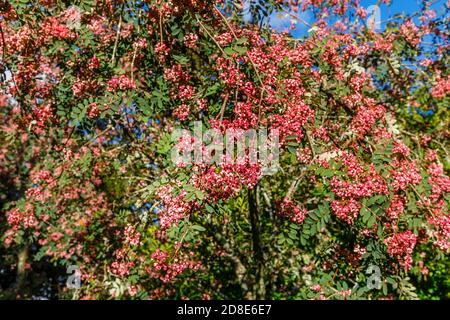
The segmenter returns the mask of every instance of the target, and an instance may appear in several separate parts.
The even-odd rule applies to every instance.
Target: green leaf
[[[204,195],[202,191],[198,190],[197,191],[196,189],[195,194],[197,198],[197,199],[202,200],[204,199]]]
[[[368,228],[371,228],[376,222],[376,217],[375,215],[371,215],[368,221],[367,220],[367,224]]]
[[[184,199],[186,202],[190,202],[194,200],[196,197],[195,193],[194,192],[190,192],[186,194],[184,198]]]
[[[248,50],[248,48],[239,46],[235,46],[234,48],[233,46],[233,50],[239,54],[242,55],[246,54]]]
[[[364,208],[361,208],[360,214],[362,218],[363,222],[363,223],[367,223],[370,217],[371,217],[371,213],[370,212],[367,208],[363,207]]]
[[[189,185],[186,185],[182,188],[188,192],[195,192],[197,190],[193,185],[187,184]]]
[[[235,52],[231,47],[226,47],[225,49],[224,47],[224,51],[227,55],[231,56],[236,53]]]
[[[176,61],[182,65],[184,65],[188,64],[189,60],[187,57],[180,55],[173,55],[173,57]]]
[[[240,38],[236,41],[237,46],[238,45],[247,44],[248,42],[248,38],[244,37],[242,37]]]
[[[206,229],[202,226],[198,225],[194,225],[193,224],[192,229],[197,231],[202,232],[206,231]]]

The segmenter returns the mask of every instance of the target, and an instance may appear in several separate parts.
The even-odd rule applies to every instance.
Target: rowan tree
[[[31,298],[42,294],[57,298],[94,299],[408,299],[448,296],[448,280],[450,221],[448,214],[450,185],[448,144],[449,108],[448,2],[441,1],[437,12],[430,1],[423,1],[419,13],[391,17],[379,31],[367,23],[368,12],[357,0],[251,1],[247,7],[240,1],[173,0],[123,1],[19,1],[3,1],[0,7],[2,83],[0,89],[0,209],[2,298]],[[196,124],[222,135],[230,131],[266,130],[279,132],[279,167],[267,175],[261,162],[251,162],[248,154],[241,163],[219,156],[217,162],[173,162],[172,150],[191,152],[199,145],[204,160],[213,141],[204,141],[191,134],[173,138],[178,129],[194,132]],[[271,27],[270,18],[278,11],[309,26],[307,34],[299,39]],[[66,288],[67,268],[74,265],[81,271],[81,288]],[[300,17],[307,10],[316,17],[311,25]]]

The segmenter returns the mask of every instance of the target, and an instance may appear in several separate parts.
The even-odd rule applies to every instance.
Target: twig
[[[137,53],[138,47],[136,44],[135,46],[132,59],[131,66],[131,77],[134,81],[134,66]],[[138,26],[137,33],[139,36],[140,32],[140,20],[142,12],[139,8],[138,21]]]
[[[220,124],[222,124],[223,120],[224,113],[226,106],[227,103],[229,98],[229,93],[227,93],[225,97],[224,101],[221,108],[220,115]]]
[[[115,41],[112,55],[112,59],[111,60],[114,65],[115,63],[115,58],[117,50],[118,43],[120,36],[121,29],[122,23],[122,14],[124,6],[123,4],[121,7],[119,22]]]
[[[225,57],[226,56],[228,55],[226,54],[221,46],[213,36],[211,35],[207,29],[203,24],[197,17],[196,19],[200,26],[213,41]]]
[[[163,34],[162,19],[162,15],[163,14],[159,13],[159,20],[160,36],[160,42],[163,43]]]
[[[180,250],[186,237],[188,233],[191,228],[188,226],[187,225],[185,232],[183,234],[181,239],[180,240],[179,245],[176,249],[171,259],[171,260],[175,260],[174,259]],[[189,222],[189,217],[188,220]]]
[[[284,199],[284,201],[289,200],[291,199],[295,192],[297,188],[299,183],[303,178],[306,174],[307,171],[305,170],[292,182]]]
[[[310,29],[312,26],[311,24],[307,22],[297,14],[294,14],[290,12],[286,11],[287,10],[283,8],[282,11],[288,15],[292,18],[296,19],[303,23],[305,25],[309,27]]]
[[[107,133],[110,130],[114,128],[110,125],[108,125],[107,128],[91,139],[82,144],[81,147],[92,144],[93,143],[100,137]]]
[[[314,149],[314,145],[311,137],[308,131],[306,129],[306,136],[309,144],[312,151],[313,157],[313,159],[316,159],[316,153]]]

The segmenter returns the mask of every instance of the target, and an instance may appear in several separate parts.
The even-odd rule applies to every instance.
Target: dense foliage
[[[86,299],[232,299],[430,299],[449,298],[450,218],[448,214],[450,185],[448,152],[450,89],[448,26],[449,2],[441,1],[441,12],[432,11],[430,1],[423,1],[422,10],[412,16],[394,16],[378,31],[366,23],[368,13],[357,0],[251,1],[244,7],[241,1],[172,0],[116,1],[0,0],[1,51],[0,124],[0,298],[48,297]],[[279,130],[279,170],[264,175],[261,163],[228,163],[221,158],[215,163],[175,163],[170,156],[175,147],[190,151],[196,143],[208,154],[208,143],[191,136],[173,138],[176,127],[194,131],[194,122],[217,132],[254,129]],[[306,36],[298,39],[269,27],[272,12],[285,12],[298,21],[306,9],[316,16]],[[79,267],[82,281],[78,289],[66,288],[67,267]]]

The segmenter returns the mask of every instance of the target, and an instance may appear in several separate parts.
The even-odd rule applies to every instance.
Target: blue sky
[[[421,0],[392,0],[390,5],[381,4],[380,9],[381,21],[388,19],[394,15],[399,13],[410,14],[415,12],[420,9]],[[286,14],[274,13],[271,17],[271,23],[272,27],[278,30],[284,30],[290,26],[291,22],[289,17],[286,17]],[[300,37],[307,34],[309,27],[301,22],[296,23],[296,29],[291,32],[294,37]],[[436,10],[438,16],[446,14],[444,5],[447,0],[435,0],[431,8]],[[312,13],[308,11],[300,13],[300,18],[309,23],[313,22],[314,18]],[[361,6],[367,9],[371,6],[376,4],[378,0],[361,0]]]

